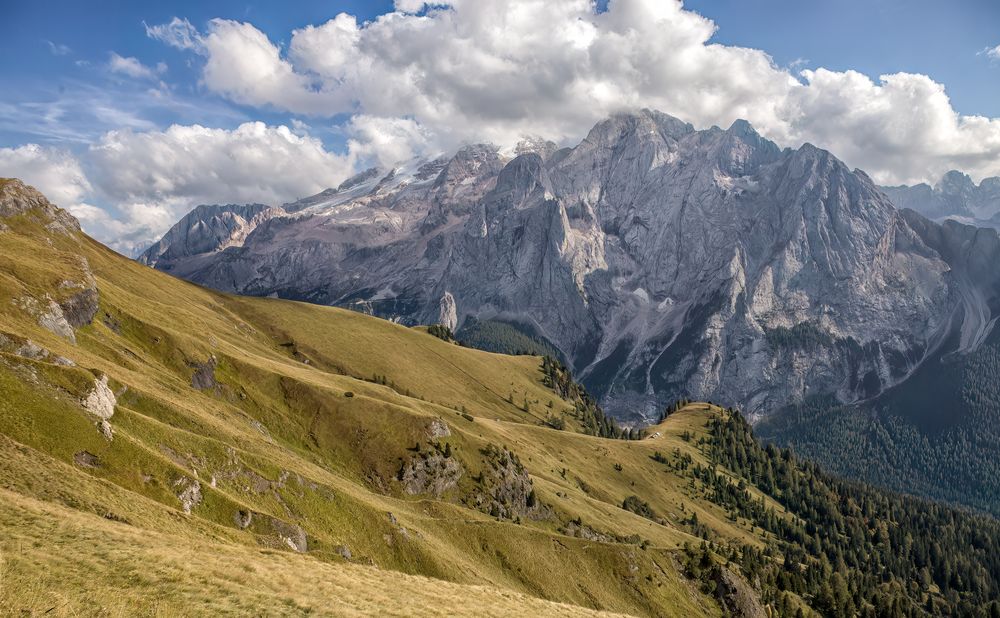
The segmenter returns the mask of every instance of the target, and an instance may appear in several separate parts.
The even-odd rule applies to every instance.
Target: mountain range
[[[949,221],[938,223],[892,204],[920,188],[885,191],[860,170],[851,170],[832,154],[807,143],[798,149],[779,148],[741,120],[726,129],[699,130],[667,114],[646,110],[615,115],[597,124],[578,146],[560,149],[544,141],[525,142],[509,157],[490,145],[470,145],[451,155],[388,169],[374,168],[314,197],[282,206],[199,206],[139,258],[145,264],[217,290],[347,307],[406,324],[442,323],[461,334],[472,325],[501,324],[552,347],[611,414],[631,422],[653,419],[673,399],[683,396],[737,405],[755,419],[787,406],[827,396],[840,405],[870,402],[906,381],[927,359],[975,351],[992,332],[998,312],[997,233]],[[951,174],[933,195],[951,195],[959,180]],[[985,180],[977,190],[987,194],[994,183]]]
[[[986,177],[977,185],[968,175],[956,170],[948,171],[934,187],[924,183],[916,185],[885,186],[881,188],[897,207],[911,209],[935,220],[950,218],[987,227],[997,227],[1000,223],[1000,177]]]

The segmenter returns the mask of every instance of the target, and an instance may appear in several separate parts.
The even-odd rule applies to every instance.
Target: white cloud
[[[330,110],[344,107],[346,101],[341,88],[327,89],[322,81],[314,81],[309,76],[295,71],[290,63],[281,58],[280,49],[269,41],[264,34],[249,24],[217,19],[210,22],[208,34],[201,40],[207,59],[203,71],[203,81],[213,90],[238,103],[256,106],[272,106],[302,113],[324,115]]]
[[[383,119],[406,118],[434,148],[447,148],[469,140],[511,144],[524,134],[538,134],[569,144],[580,137],[598,120],[622,108],[650,107],[671,113],[700,127],[726,126],[740,116],[783,145],[797,146],[807,140],[830,150],[884,182],[932,180],[951,167],[961,167],[976,176],[1000,173],[1000,119],[958,115],[941,87],[925,76],[901,73],[873,79],[855,72],[803,71],[800,77],[776,65],[764,51],[710,43],[716,25],[674,0],[614,0],[600,13],[591,0],[499,0],[493,1],[453,0],[446,6],[398,0],[394,12],[363,24],[343,13],[322,24],[295,30],[285,51],[251,24],[214,19],[202,34],[182,19],[148,29],[150,35],[182,48],[196,49],[206,57],[202,77],[205,88],[242,104],[271,107],[321,118],[344,114]],[[413,131],[403,131],[401,152],[412,146]]]
[[[200,36],[196,28],[187,20],[174,17],[169,23],[165,24],[150,26],[143,22],[147,36],[165,43],[178,49],[187,50],[201,51]]]
[[[42,191],[50,200],[76,214],[87,232],[126,253],[153,241],[196,204],[208,203],[256,202],[279,205],[340,184],[354,170],[354,155],[331,153],[301,125],[295,132],[284,126],[268,126],[259,122],[249,122],[230,130],[174,125],[163,131],[136,132],[131,130],[110,131],[77,157],[67,152],[31,144],[12,149],[0,148],[0,176],[18,177]],[[109,204],[103,209],[93,204]]]
[[[427,3],[422,0],[395,0],[394,7],[396,11],[407,13],[418,13]]]
[[[166,63],[159,62],[155,68],[149,67],[143,64],[136,57],[124,57],[114,52],[111,52],[108,64],[108,68],[111,72],[121,74],[136,79],[140,79],[155,80],[159,74],[164,73],[167,69]]]
[[[43,40],[49,48],[51,54],[55,56],[63,56],[68,55],[72,53],[72,49],[68,46],[64,44],[60,44],[49,40]]]
[[[989,48],[984,49],[981,53],[994,60],[1000,60],[1000,44],[995,47]]]
[[[36,144],[28,144],[15,148],[0,148],[0,177],[16,177],[37,188],[52,202],[62,207],[70,209],[82,202],[93,189],[78,160],[69,152],[62,150],[40,146]]]
[[[273,204],[309,195],[339,183],[352,169],[349,157],[328,152],[318,139],[296,133],[284,126],[268,126],[260,122],[249,122],[230,130],[174,125],[164,131],[136,132],[127,130],[109,132],[87,152],[94,182],[103,193],[118,203],[182,203],[189,207],[197,203],[238,202],[260,202]]]
[[[425,129],[412,119],[400,118],[388,118],[363,115],[353,116],[348,125],[348,131],[352,136],[348,142],[349,154],[356,160],[376,162],[385,167],[390,167],[402,161],[408,161],[426,150],[432,141]]]
[[[230,130],[174,125],[163,131],[135,132],[129,130],[109,132],[85,154],[93,184],[104,201],[117,205],[124,228],[108,230],[117,233],[127,229],[132,240],[154,240],[195,205],[205,203],[237,203],[252,202],[279,204],[313,194],[339,183],[353,171],[352,158],[327,151],[319,140],[283,126],[268,126],[259,122],[249,122]]]

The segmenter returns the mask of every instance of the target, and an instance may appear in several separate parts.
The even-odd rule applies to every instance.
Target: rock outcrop
[[[23,216],[34,217],[44,222],[49,230],[57,233],[68,234],[81,231],[78,221],[66,211],[54,205],[41,193],[34,188],[25,184],[18,179],[8,178],[0,178],[0,218]]]
[[[87,259],[82,254],[68,255],[76,264],[66,270],[73,273],[73,278],[64,280],[57,286],[23,296],[16,303],[35,318],[40,326],[76,344],[75,330],[91,323],[99,308],[99,293]],[[44,226],[45,240],[51,245],[57,239],[65,246],[66,237],[81,243],[82,236],[78,221],[69,213],[48,201],[41,193],[17,179],[0,178],[0,219],[21,217],[34,224]]]
[[[82,405],[85,410],[97,418],[98,427],[104,436],[109,440],[114,436],[110,421],[114,414],[114,410],[117,403],[116,396],[109,386],[107,376],[103,375],[95,381],[94,387],[82,401]]]
[[[430,495],[438,499],[449,490],[456,486],[464,472],[464,468],[458,460],[442,452],[434,451],[429,452],[425,451],[413,457],[400,468],[398,479],[406,493],[413,495]]]
[[[539,519],[546,517],[550,510],[536,498],[532,479],[515,454],[506,448],[488,445],[482,452],[485,465],[477,480],[477,486],[470,498],[471,505],[483,512],[495,517],[503,519],[534,518]]]
[[[178,259],[190,260],[193,256],[211,254],[242,243],[251,232],[262,222],[272,217],[286,214],[284,210],[260,204],[205,205],[199,206],[186,215],[157,242],[152,245],[139,256],[138,261],[147,265],[168,268]]]

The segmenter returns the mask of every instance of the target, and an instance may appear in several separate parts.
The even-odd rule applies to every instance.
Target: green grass
[[[3,530],[0,613],[54,609],[55,615],[298,614],[308,613],[373,614],[583,615],[585,608],[639,615],[720,615],[719,605],[679,572],[677,556],[684,543],[700,543],[685,522],[692,512],[712,530],[715,542],[762,544],[761,536],[700,496],[690,477],[653,461],[654,452],[684,452],[704,463],[698,444],[681,439],[684,431],[702,434],[715,408],[697,404],[673,415],[641,441],[608,440],[578,433],[567,403],[542,384],[541,358],[494,354],[450,344],[424,332],[345,310],[277,300],[234,297],[199,288],[125,259],[86,237],[54,236],[25,216],[0,235],[0,333],[33,341],[77,364],[72,369],[0,353],[0,526]],[[487,463],[482,453],[489,444],[512,449],[529,473],[549,518],[499,521],[468,505]],[[60,282],[85,277],[78,255],[86,256],[100,292],[100,311],[92,324],[78,330],[76,346],[40,327],[18,299],[57,297]],[[396,478],[401,466],[436,443],[447,444],[465,472],[440,498],[406,493]],[[109,443],[78,404],[94,376],[108,375],[119,399]],[[291,552],[269,524],[270,518],[299,526],[308,534],[309,552]],[[198,391],[191,386],[192,365],[216,357],[216,387]],[[567,536],[560,531],[573,519],[624,542],[605,543]],[[178,497],[178,483],[200,483],[203,500],[185,515]],[[620,508],[629,495],[641,496],[664,521],[655,522]],[[567,412],[565,432],[543,426],[549,414]],[[253,511],[255,523],[244,530],[235,523],[239,511]],[[97,468],[73,463],[82,451],[97,457]],[[446,423],[451,435],[432,438],[431,424]]]

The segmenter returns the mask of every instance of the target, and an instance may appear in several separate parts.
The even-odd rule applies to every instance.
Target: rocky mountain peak
[[[774,162],[781,155],[781,149],[774,143],[760,136],[747,120],[738,119],[725,131],[725,135],[720,144],[718,162],[720,169],[731,176],[742,176],[754,174],[763,165]]]
[[[490,144],[472,144],[459,149],[446,163],[435,182],[435,188],[446,186],[453,186],[475,176],[499,172],[503,165],[499,152],[499,148]]]
[[[229,204],[227,205],[200,205],[186,215],[176,224],[157,242],[152,245],[138,258],[139,262],[147,265],[167,267],[174,262],[188,257],[220,251],[230,246],[242,243],[258,224],[272,217],[287,214],[283,209],[270,207],[263,204]]]
[[[542,157],[536,153],[528,153],[516,157],[501,169],[496,181],[496,185],[487,200],[502,207],[518,207],[523,204],[528,197],[537,191],[551,194],[551,183],[544,169]]]
[[[676,140],[693,131],[693,126],[667,114],[646,109],[635,111],[617,113],[595,125],[583,142],[598,146],[616,147],[629,140],[646,141],[650,139],[663,140]]]
[[[967,191],[974,190],[976,187],[970,176],[957,170],[949,170],[942,178],[939,182],[936,188],[940,191],[945,193],[960,194]]]
[[[347,191],[361,184],[379,177],[385,174],[387,170],[377,167],[371,167],[343,181],[337,188],[336,193]]]
[[[898,208],[910,208],[926,216],[939,220],[947,218],[954,218],[967,223],[974,223],[987,227],[1000,227],[1000,177],[984,178],[978,186],[969,175],[957,170],[950,170],[933,187],[923,183],[912,186],[881,187]]]

